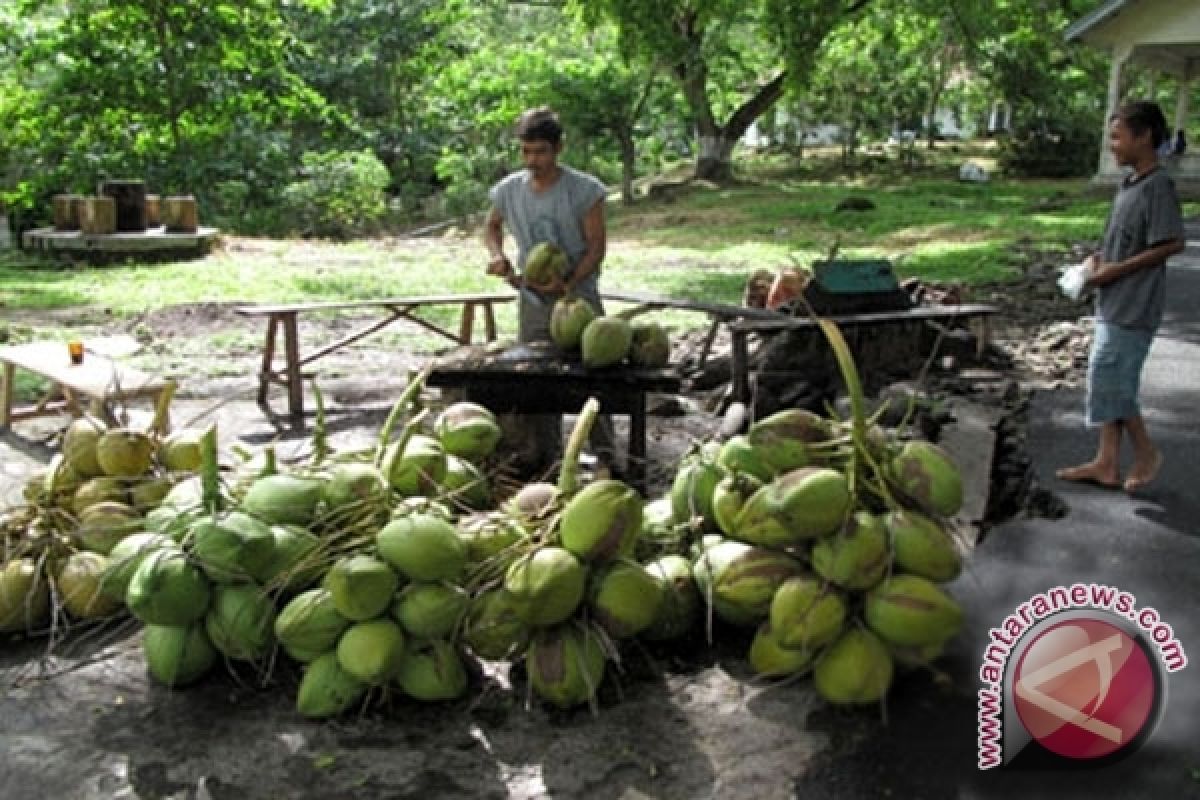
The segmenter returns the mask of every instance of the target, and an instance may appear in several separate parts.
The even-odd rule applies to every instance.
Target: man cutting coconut
[[[604,206],[607,190],[596,177],[557,162],[563,147],[559,116],[547,106],[524,111],[517,120],[516,131],[525,168],[508,175],[489,190],[492,207],[485,223],[484,242],[489,255],[488,274],[502,277],[518,291],[518,341],[523,342],[549,341],[550,317],[555,301],[566,293],[588,300],[601,315],[603,311],[597,280],[606,249]],[[526,436],[545,447],[539,460],[551,464],[561,452],[561,423],[558,415],[532,415]],[[566,256],[566,271],[536,276],[527,274],[528,259],[536,247],[551,244]],[[611,418],[598,417],[591,440],[597,456],[610,472],[616,470]],[[518,271],[504,252],[504,229],[506,224],[516,242]]]

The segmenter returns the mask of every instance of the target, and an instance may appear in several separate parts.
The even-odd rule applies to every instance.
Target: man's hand
[[[489,260],[487,267],[487,274],[506,278],[510,276],[515,272],[512,264],[506,256],[500,255]]]

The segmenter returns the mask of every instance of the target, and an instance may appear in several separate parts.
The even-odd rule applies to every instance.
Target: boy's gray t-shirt
[[[607,193],[604,185],[595,177],[562,164],[559,178],[551,188],[539,194],[533,191],[529,171],[523,170],[510,174],[490,189],[489,198],[513,234],[518,247],[517,266],[523,269],[529,251],[540,242],[552,242],[566,253],[572,270],[588,249],[583,228],[583,216]]]
[[[1128,178],[1119,185],[1102,243],[1102,257],[1105,262],[1118,262],[1165,242],[1184,237],[1182,213],[1173,181],[1165,170],[1159,166],[1140,178]],[[1165,302],[1166,262],[1128,274],[1107,286],[1096,288],[1096,315],[1099,320],[1127,328],[1154,333],[1161,323]]]

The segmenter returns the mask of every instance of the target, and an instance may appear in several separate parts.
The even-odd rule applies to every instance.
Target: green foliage
[[[332,151],[322,153],[312,152],[302,155],[303,178],[288,185],[284,190],[282,200],[283,208],[295,230],[301,234],[342,239],[375,231],[387,210],[385,191],[390,179],[387,169],[372,152],[364,150],[355,152]]]
[[[1001,138],[999,164],[1009,174],[1021,177],[1040,177],[1057,178],[1085,176],[1095,170],[1099,143],[1098,120],[1089,115],[1080,115],[1058,120],[1053,128],[1044,122],[1019,123],[1009,135]]]

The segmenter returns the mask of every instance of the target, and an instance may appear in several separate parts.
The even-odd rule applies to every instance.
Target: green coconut
[[[961,509],[963,501],[963,486],[961,474],[949,455],[937,445],[924,441],[909,441],[890,462],[889,471],[891,482],[916,508],[930,514],[948,517],[954,515]]]
[[[94,619],[108,616],[120,609],[122,603],[101,591],[102,580],[109,561],[104,555],[87,551],[78,551],[69,555],[61,565],[55,577],[55,582],[59,601],[72,617],[79,619]]]
[[[552,284],[555,279],[564,277],[569,265],[565,252],[554,243],[547,241],[543,241],[534,245],[527,254],[522,271],[522,275],[527,284],[535,288],[547,287]]]
[[[636,366],[652,368],[659,368],[667,365],[670,357],[670,340],[665,329],[657,323],[648,321],[637,321],[632,324],[631,341],[629,352],[630,363]]]
[[[454,455],[448,455],[446,473],[442,483],[443,487],[455,503],[469,509],[483,509],[492,506],[490,486],[486,477],[478,467],[465,459]]]
[[[415,434],[400,448],[401,442],[392,443],[385,453],[383,464],[391,488],[403,496],[433,496],[438,493],[446,471],[446,452],[438,439],[422,434]]]
[[[645,569],[660,585],[662,600],[653,621],[641,634],[643,638],[662,641],[682,637],[691,631],[698,620],[702,601],[692,575],[692,565],[685,557],[673,554],[663,556],[645,565]]]
[[[64,433],[61,448],[65,460],[81,478],[102,476],[104,472],[97,458],[97,448],[99,440],[106,430],[106,426],[99,420],[87,416],[74,419],[68,426]]]
[[[162,502],[173,486],[172,480],[166,476],[158,476],[156,477],[145,477],[134,481],[129,487],[128,492],[131,504],[138,511],[143,514],[160,506]]]
[[[173,510],[180,513],[192,511],[203,508],[203,484],[200,476],[192,476],[174,485],[163,498],[160,504],[160,509]]]
[[[87,508],[79,517],[79,525],[76,534],[82,546],[86,549],[103,554],[108,554],[116,544],[130,534],[141,531],[143,527],[143,518],[132,508],[121,503],[103,501]]]
[[[435,418],[433,430],[445,453],[478,465],[493,453],[502,436],[502,431],[493,413],[481,405],[468,402],[458,402],[447,407]]]
[[[587,627],[568,625],[541,631],[533,640],[526,654],[526,666],[532,688],[538,696],[558,707],[564,709],[591,702],[604,678],[606,660],[599,635]]]
[[[203,438],[210,431],[199,428],[182,428],[171,432],[162,442],[159,452],[160,461],[167,470],[174,472],[197,472],[203,463]]]
[[[775,473],[781,473],[809,466],[816,457],[813,453],[813,445],[829,441],[832,435],[832,429],[829,421],[805,409],[786,409],[759,420],[752,424],[746,435],[747,442]]]
[[[809,648],[792,648],[784,646],[770,622],[764,622],[758,628],[748,653],[748,661],[751,667],[757,674],[767,677],[784,677],[802,672],[812,665],[816,651]]]
[[[708,530],[716,530],[718,526],[713,511],[713,497],[716,486],[726,474],[715,462],[698,457],[687,459],[676,474],[671,491],[673,515],[676,520],[693,522]]]
[[[534,626],[551,626],[566,620],[575,612],[584,596],[587,571],[581,562],[569,551],[559,547],[545,546],[516,560],[508,569],[504,583],[505,590],[511,595],[516,612],[527,623]]]
[[[145,556],[154,550],[171,549],[179,549],[174,540],[163,534],[151,532],[141,532],[129,535],[115,545],[108,555],[106,569],[100,584],[101,591],[114,600],[123,602],[126,596],[131,578]]]
[[[244,581],[263,571],[274,555],[274,536],[270,527],[265,523],[245,513],[234,512],[218,519],[209,518],[200,520],[191,527],[191,554],[211,580],[222,582]]]
[[[573,351],[579,348],[583,332],[590,323],[599,316],[599,311],[588,301],[580,296],[566,295],[556,301],[552,310],[549,329],[551,340],[562,350]]]
[[[6,633],[35,631],[45,626],[50,620],[51,605],[49,584],[34,560],[26,556],[5,562],[0,569],[0,632]]]
[[[933,662],[942,656],[945,646],[945,641],[918,646],[902,646],[885,643],[896,667],[905,670],[913,670],[930,666]]]
[[[321,479],[280,473],[259,477],[250,485],[240,505],[241,510],[269,524],[289,524],[307,526],[313,522],[318,505],[324,493],[324,483]]]
[[[463,573],[467,560],[467,548],[458,536],[454,525],[441,518],[427,514],[413,514],[390,521],[375,537],[376,546],[380,556],[411,581],[457,580]]]
[[[886,575],[890,562],[887,535],[881,518],[868,512],[856,512],[839,534],[819,541],[812,547],[811,560],[814,571],[827,580],[847,589],[864,590],[876,585]]]
[[[885,515],[884,522],[891,540],[894,563],[899,570],[925,577],[936,582],[946,582],[954,579],[961,572],[962,562],[960,552],[953,538],[935,520],[916,512],[904,510],[891,512]]]
[[[273,539],[270,558],[250,574],[255,580],[269,589],[282,589],[293,591],[309,586],[317,580],[324,571],[326,565],[320,539],[307,529],[293,525],[274,525],[269,528]]]
[[[205,618],[205,629],[213,646],[231,660],[261,661],[269,654],[274,641],[275,610],[270,597],[259,586],[251,584],[219,585],[215,587],[212,604]]]
[[[530,531],[557,510],[562,495],[554,484],[542,482],[535,482],[524,486],[505,503],[505,511]]]
[[[416,514],[426,514],[434,516],[449,522],[454,522],[456,515],[446,503],[431,498],[419,496],[401,498],[395,505],[390,515],[389,520],[398,519]]]
[[[590,368],[603,368],[618,364],[626,358],[632,342],[632,327],[628,320],[615,316],[601,316],[589,323],[584,330],[580,342],[581,355],[583,366]]]
[[[362,683],[370,685],[381,685],[396,676],[405,651],[405,636],[399,625],[386,618],[377,618],[356,623],[347,628],[338,641],[336,651],[338,662],[342,669]]]
[[[883,698],[891,684],[894,668],[890,654],[882,641],[871,633],[853,625],[824,651],[814,667],[814,685],[819,695],[828,702],[841,705],[875,703]]]
[[[325,589],[318,588],[303,592],[290,600],[277,615],[274,624],[274,634],[278,642],[293,659],[305,663],[313,661],[326,652],[334,650],[343,632],[351,625],[350,621],[337,610],[331,593]]]
[[[731,536],[736,535],[738,522],[743,508],[750,498],[764,486],[759,479],[748,473],[732,473],[724,476],[713,489],[712,500],[712,514],[718,528],[723,532]]]
[[[429,640],[416,643],[405,651],[399,665],[395,681],[406,694],[421,701],[431,702],[455,699],[463,695],[468,689],[467,673],[461,656],[453,645],[443,640]]]
[[[643,500],[636,490],[617,480],[601,480],[590,484],[572,498],[563,510],[560,526],[560,539],[563,547],[585,561],[601,561],[633,554],[642,525]]]
[[[143,652],[149,673],[154,679],[171,688],[188,685],[203,677],[216,663],[218,654],[201,624],[180,626],[146,625],[143,636]]]
[[[776,592],[772,600],[769,616],[769,622],[773,637],[783,648],[814,650],[834,640],[843,628],[847,615],[846,603],[840,595],[813,578],[805,576],[797,576],[785,581]]]
[[[399,578],[390,566],[383,561],[367,555],[355,555],[342,558],[331,566],[323,581],[323,587],[331,592],[335,607],[344,616],[353,621],[362,621],[379,615],[387,609],[399,585]]]
[[[716,459],[717,464],[728,473],[742,473],[751,475],[764,483],[770,482],[776,475],[775,470],[756,447],[751,444],[746,436],[740,434],[732,437],[722,444]]]
[[[197,508],[186,512],[180,512],[170,508],[161,506],[148,512],[143,519],[142,526],[144,531],[164,535],[178,543],[182,543],[192,525],[209,515],[209,513]]]
[[[71,508],[73,503],[73,496],[85,479],[72,467],[63,454],[59,453],[52,457],[44,473],[44,481],[40,494],[46,503],[61,508]]]
[[[185,554],[174,548],[155,549],[145,554],[130,578],[125,600],[130,612],[145,624],[183,626],[198,620],[206,614],[210,603],[212,591],[210,582],[199,568],[190,562]]]
[[[81,514],[88,508],[102,502],[111,502],[129,505],[130,499],[124,483],[118,478],[107,476],[99,476],[85,481],[75,490],[71,504],[72,508],[77,515]]]
[[[462,587],[442,582],[422,582],[409,584],[397,594],[391,605],[390,614],[408,634],[421,639],[433,639],[448,638],[455,632],[466,613],[469,605],[469,595]]]
[[[783,474],[748,498],[733,525],[737,538],[750,543],[773,547],[794,546],[804,541],[828,535],[840,527],[852,503],[845,477],[837,471],[825,468],[805,467]]]
[[[482,659],[497,660],[515,658],[525,652],[530,636],[530,626],[519,616],[513,596],[501,589],[483,592],[470,599],[462,638],[475,655]]]
[[[522,525],[503,512],[491,512],[471,515],[460,520],[457,526],[458,536],[466,547],[468,563],[479,564],[489,561],[506,552],[516,544],[528,538],[528,533]]]
[[[360,520],[368,520],[381,515],[386,516],[389,497],[389,489],[386,478],[382,471],[371,464],[361,463],[341,463],[334,466],[322,488],[322,495],[326,508],[326,514],[337,523],[351,525]]]
[[[589,592],[589,606],[596,622],[613,638],[628,638],[641,633],[655,621],[664,599],[664,587],[643,565],[627,560],[618,560],[600,567],[592,577]]]
[[[868,593],[864,615],[868,626],[888,644],[903,646],[922,646],[942,643],[956,635],[962,626],[963,614],[961,607],[932,581],[916,575],[895,574]]]
[[[702,597],[708,601],[718,616],[730,623],[744,626],[755,625],[768,617],[773,596],[780,585],[788,579],[803,572],[800,562],[782,552],[732,541],[724,541],[707,548],[693,566],[693,576]]]
[[[342,668],[335,652],[327,652],[312,661],[306,668],[298,690],[296,708],[299,713],[308,718],[325,718],[335,716],[345,711],[358,702],[368,688]]]
[[[151,467],[156,449],[156,442],[146,433],[125,428],[110,429],[102,434],[96,444],[96,459],[104,474],[115,477],[134,478],[147,473]]]

